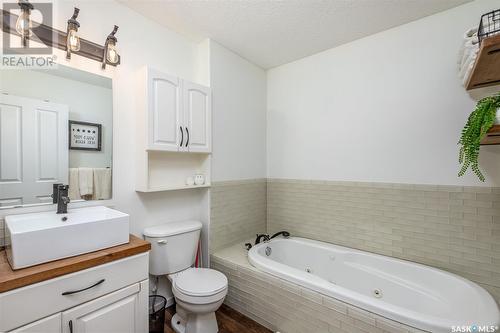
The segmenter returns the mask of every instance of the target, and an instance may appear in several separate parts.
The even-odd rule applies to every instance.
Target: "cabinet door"
[[[187,128],[187,140],[183,147],[187,148],[191,152],[196,152],[211,153],[211,92],[210,88],[186,81],[183,82],[183,114],[185,127]]]
[[[178,151],[181,143],[185,138],[184,128],[181,127],[181,102],[180,98],[181,94],[180,81],[178,78],[164,74],[158,71],[152,69],[148,69],[148,77],[147,81],[148,89],[148,149],[153,150]]]
[[[147,330],[147,297],[147,288],[145,288],[145,283],[138,283],[84,304],[62,313],[62,326],[64,333],[123,333],[146,332]]]
[[[61,327],[61,313],[56,314],[21,327],[14,330],[8,332],[10,333],[58,333],[62,332]]]

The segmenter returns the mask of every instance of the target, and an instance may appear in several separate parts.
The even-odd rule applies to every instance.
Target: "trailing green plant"
[[[480,180],[484,181],[485,179],[479,167],[479,161],[480,141],[486,136],[487,132],[494,124],[497,109],[500,108],[500,92],[498,95],[487,97],[480,100],[477,104],[475,109],[470,115],[462,131],[459,145],[461,145],[459,155],[459,163],[462,165],[457,176],[463,176],[468,169],[470,167]]]

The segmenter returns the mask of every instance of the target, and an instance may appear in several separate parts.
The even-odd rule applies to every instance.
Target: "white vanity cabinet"
[[[60,313],[41,319],[37,321],[26,325],[17,329],[8,332],[15,333],[56,333],[62,332],[61,321],[61,313]]]
[[[0,293],[0,332],[55,332],[72,333],[83,332],[88,333],[117,332],[144,333],[148,331],[148,253],[143,253],[73,273],[5,292]]]
[[[134,284],[134,285],[124,288],[113,293],[99,298],[76,307],[62,313],[62,332],[69,333],[86,333],[109,332],[131,333],[144,331],[144,309],[147,309],[147,303],[143,302],[141,291],[147,289],[147,285]]]
[[[143,136],[146,150],[157,151],[211,153],[211,93],[210,88],[187,81],[161,72],[152,68],[146,67],[140,71],[138,79],[139,100],[138,111],[138,133]]]

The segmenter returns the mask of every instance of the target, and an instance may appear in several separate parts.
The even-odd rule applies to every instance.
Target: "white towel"
[[[68,193],[70,200],[79,200],[81,199],[79,185],[79,175],[78,168],[69,168],[69,193]]]
[[[478,29],[477,27],[473,27],[469,29],[464,33],[464,39],[466,39],[474,36],[475,35],[477,36]]]
[[[459,65],[459,70],[462,70],[465,66],[466,68],[468,64],[466,64],[469,58],[470,58],[472,54],[477,54],[479,49],[479,45],[475,44],[471,41],[467,41],[464,45],[464,50],[462,56],[462,58]]]
[[[111,198],[111,187],[112,189],[111,180],[111,169],[107,168],[95,168],[93,173],[94,181],[94,200],[105,200]]]
[[[473,62],[472,61],[469,65],[468,69],[467,67],[464,76],[462,79],[462,83],[464,87],[466,87],[469,80],[469,78],[471,74],[475,63]]]
[[[89,195],[93,194],[93,168],[79,168],[79,187],[80,195],[82,196]]]
[[[473,53],[478,51],[479,47],[479,40],[477,36],[477,28],[471,28],[464,33],[464,39],[458,51],[458,55],[457,60],[458,70],[461,71],[464,67],[468,67],[464,64],[468,57]]]
[[[467,70],[468,71],[471,66],[473,67],[475,63],[475,61],[477,57],[477,53],[472,53],[464,63],[462,68],[460,69],[459,76],[462,80],[463,79],[466,77]]]

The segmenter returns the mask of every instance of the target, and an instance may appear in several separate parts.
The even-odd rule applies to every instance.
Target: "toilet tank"
[[[191,267],[195,261],[202,224],[198,221],[179,221],[146,228],[143,233],[146,240],[151,243],[151,251],[149,257],[149,272],[153,275],[165,275],[177,272]]]

